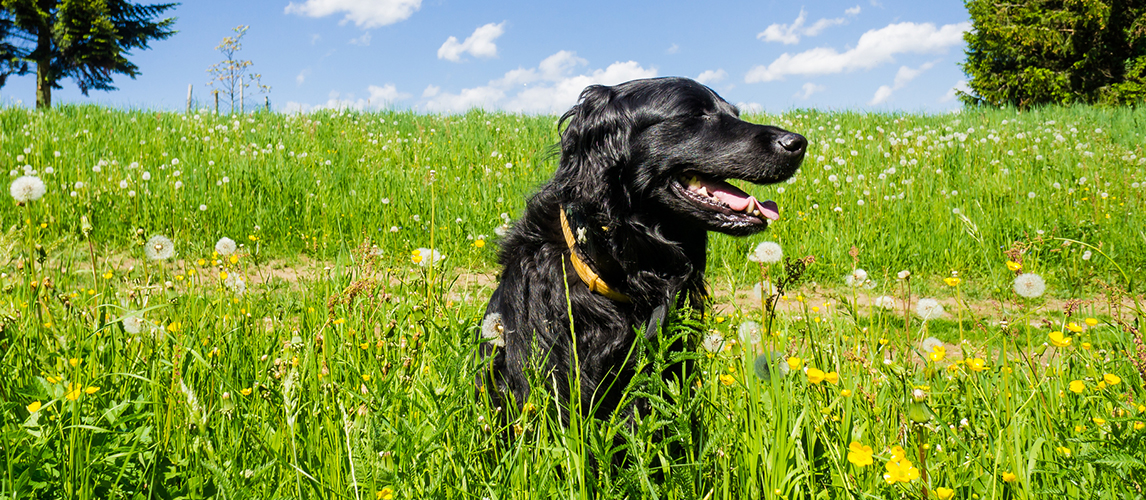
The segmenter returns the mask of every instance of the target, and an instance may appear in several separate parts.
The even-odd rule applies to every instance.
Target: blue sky
[[[281,111],[306,111],[327,107],[415,109],[424,112],[459,112],[474,107],[534,113],[560,113],[573,104],[580,90],[590,83],[616,84],[630,79],[653,76],[686,76],[702,80],[729,101],[744,108],[774,112],[799,109],[941,112],[960,106],[951,91],[967,79],[957,64],[964,59],[962,33],[970,28],[963,2],[868,0],[807,2],[775,1],[582,1],[577,2],[418,0],[187,0],[172,11],[179,33],[129,57],[142,71],[135,80],[120,75],[114,80],[119,90],[82,95],[70,80],[53,94],[54,103],[85,102],[124,107],[178,110],[184,107],[188,83],[201,103],[209,101],[207,67],[223,59],[214,47],[238,25],[250,25],[239,58],[251,60],[263,83],[271,85],[271,107]],[[27,76],[11,78],[0,91],[0,103],[34,104],[34,79]]]

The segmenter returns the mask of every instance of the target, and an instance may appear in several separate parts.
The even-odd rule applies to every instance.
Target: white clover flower
[[[31,176],[22,176],[13,181],[10,186],[10,195],[19,203],[23,203],[40,199],[46,192],[46,185],[39,177]]]
[[[235,241],[227,237],[222,237],[217,242],[215,246],[215,251],[221,256],[229,256],[237,250],[237,245]]]
[[[145,244],[144,250],[146,257],[150,260],[167,260],[174,256],[174,243],[168,238],[161,235],[154,235]]]
[[[938,318],[944,313],[944,309],[940,303],[937,300],[929,298],[923,298],[918,301],[916,309],[916,313],[925,320]]]
[[[748,254],[748,260],[753,262],[768,263],[776,263],[781,261],[783,255],[781,246],[775,242],[769,241],[759,243],[752,252]]]
[[[1026,298],[1035,298],[1040,296],[1046,291],[1046,285],[1044,279],[1037,274],[1031,273],[1024,273],[1016,277],[1013,284],[1014,291],[1019,295]]]
[[[487,340],[495,347],[503,347],[505,344],[504,334],[505,330],[500,313],[495,312],[487,315],[483,320],[481,327],[481,334],[483,338]]]

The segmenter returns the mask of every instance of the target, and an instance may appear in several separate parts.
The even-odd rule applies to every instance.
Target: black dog
[[[531,392],[527,372],[540,373],[539,379],[567,405],[572,381],[580,380],[581,412],[605,419],[616,409],[634,370],[625,363],[639,331],[652,330],[667,308],[687,305],[700,310],[705,298],[704,278],[708,230],[743,236],[763,230],[780,216],[775,202],[759,201],[724,181],[730,177],[762,185],[784,181],[794,174],[805,155],[806,138],[779,128],[740,121],[737,110],[707,87],[686,78],[658,78],[627,82],[613,87],[594,85],[583,90],[578,103],[562,117],[561,158],[553,179],[528,201],[524,214],[501,243],[500,263],[505,267],[488,305],[482,335],[491,340],[480,347],[486,365],[477,382],[499,406],[509,394],[520,408]]]

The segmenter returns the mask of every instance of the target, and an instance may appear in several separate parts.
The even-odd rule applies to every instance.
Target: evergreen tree
[[[964,70],[970,77],[970,92],[960,92],[960,99],[967,104],[1011,105],[1023,108],[1043,104],[1096,103],[1141,105],[1146,99],[1146,0],[968,0],[966,4],[974,27],[964,35],[968,46]]]
[[[37,108],[51,107],[51,89],[62,88],[58,81],[64,78],[73,78],[85,96],[91,90],[113,90],[112,77],[115,73],[136,77],[139,68],[125,58],[133,48],[147,49],[149,40],[164,39],[174,34],[174,18],[154,19],[177,4],[136,5],[125,0],[0,0],[0,19],[10,19],[16,55],[21,60],[35,65],[37,90],[36,101]],[[28,72],[30,68],[25,65],[18,72]]]

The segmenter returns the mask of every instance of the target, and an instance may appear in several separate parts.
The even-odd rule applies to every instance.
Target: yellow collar
[[[565,240],[570,250],[570,259],[577,274],[589,287],[591,291],[613,300],[626,303],[631,302],[630,297],[611,288],[578,255],[575,246],[576,241],[566,217],[564,207],[559,207],[560,219]]]

